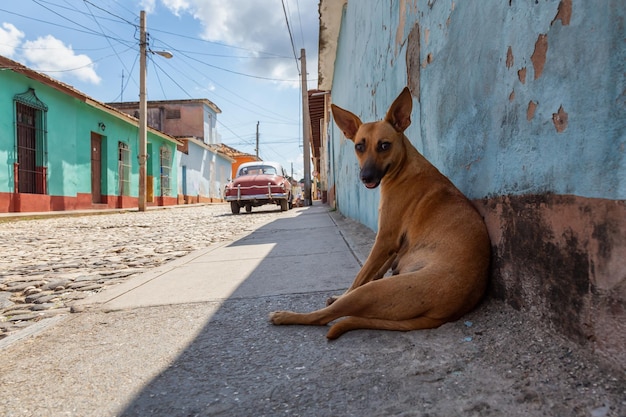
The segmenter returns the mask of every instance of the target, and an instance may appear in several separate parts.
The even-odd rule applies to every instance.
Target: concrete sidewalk
[[[323,204],[284,212],[284,216],[228,243],[212,246],[153,270],[90,298],[75,308],[83,313],[73,314],[2,350],[0,415],[7,416],[371,416],[537,415],[552,416],[625,416],[625,378],[601,367],[592,357],[500,303],[489,301],[460,321],[432,330],[405,333],[363,330],[350,332],[333,342],[325,340],[326,326],[271,326],[267,313],[279,309],[306,311],[322,307],[327,297],[348,287],[372,244],[375,233],[330,211]]]
[[[176,304],[204,302],[226,299],[269,296],[324,291],[342,291],[349,286],[360,266],[358,261],[328,213],[328,207],[320,204],[304,209],[296,209],[285,213],[283,218],[263,226],[254,232],[235,241],[214,245],[158,268],[117,287],[81,301],[78,305],[96,306],[107,311]],[[374,235],[372,231],[365,239],[366,244],[371,244]]]

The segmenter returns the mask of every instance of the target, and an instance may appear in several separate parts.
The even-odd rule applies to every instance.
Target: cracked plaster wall
[[[546,318],[554,327],[626,366],[626,318],[626,158],[626,48],[623,37],[626,12],[623,0],[592,2],[584,0],[484,1],[406,0],[388,2],[348,1],[339,36],[332,91],[333,102],[359,115],[364,122],[381,118],[404,85],[409,85],[414,96],[413,123],[405,132],[418,149],[476,203],[489,224],[494,253],[492,294]],[[345,214],[375,229],[377,225],[378,192],[365,189],[358,182],[358,167],[352,146],[333,125],[331,129],[331,186],[335,186],[337,206]],[[554,312],[573,299],[581,314],[565,321]],[[532,250],[549,247],[552,258],[532,254]]]

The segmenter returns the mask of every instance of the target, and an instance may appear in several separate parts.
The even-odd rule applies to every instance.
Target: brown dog
[[[366,188],[375,188],[380,184],[379,226],[376,240],[368,258],[349,289],[325,308],[309,313],[282,311],[270,313],[270,320],[277,325],[292,324],[325,325],[341,317],[347,317],[332,325],[326,337],[333,340],[348,330],[359,329],[409,330],[433,328],[457,319],[474,308],[482,297],[486,286],[490,256],[490,242],[483,219],[467,198],[443,175],[418,152],[403,133],[411,123],[412,99],[409,89],[405,88],[389,109],[384,120],[365,124],[355,115],[334,105],[332,111],[336,123],[346,136],[353,141],[361,169],[360,177]],[[382,278],[390,268],[393,276]]]

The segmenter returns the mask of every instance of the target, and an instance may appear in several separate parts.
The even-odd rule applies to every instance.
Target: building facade
[[[235,160],[211,146],[196,138],[180,138],[184,143],[177,153],[179,172],[179,186],[178,190],[179,204],[220,202],[224,201],[224,189],[230,178],[231,168]]]
[[[4,57],[0,58],[0,168],[0,212],[38,212],[43,211],[138,207],[138,120],[93,99],[70,86]],[[147,198],[149,205],[168,205],[176,203],[177,172],[174,158],[178,141],[174,138],[153,129],[148,129]]]
[[[230,177],[231,165],[234,161],[228,154],[220,151],[219,144],[220,140],[216,129],[217,115],[222,111],[208,99],[190,99],[181,100],[147,101],[147,125],[179,139],[182,143],[177,149],[176,157],[179,181],[177,190],[179,204],[222,201],[224,187]],[[118,102],[108,104],[125,113],[135,117],[139,116],[139,102]]]
[[[212,146],[211,148],[218,152],[227,156],[234,161],[231,168],[230,179],[234,179],[240,165],[247,162],[259,161],[261,159],[254,155],[242,152],[227,145],[221,143]]]
[[[208,99],[190,99],[186,100],[147,101],[147,125],[175,137],[191,137],[199,139],[207,145],[215,144],[220,142],[216,128],[217,116],[222,111]],[[125,113],[138,118],[139,114],[139,102],[114,102],[107,104]]]

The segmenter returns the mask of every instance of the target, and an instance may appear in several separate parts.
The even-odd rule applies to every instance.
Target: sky
[[[66,83],[101,102],[139,101],[139,18],[141,10],[145,10],[149,49],[153,51],[169,51],[174,55],[170,60],[148,52],[147,98],[153,100],[209,99],[222,110],[217,117],[217,131],[222,143],[255,155],[257,122],[259,127],[259,155],[262,159],[280,162],[297,180],[303,177],[301,77],[301,48],[306,49],[306,69],[309,89],[317,87],[318,0],[20,0],[0,2],[0,54]]]

